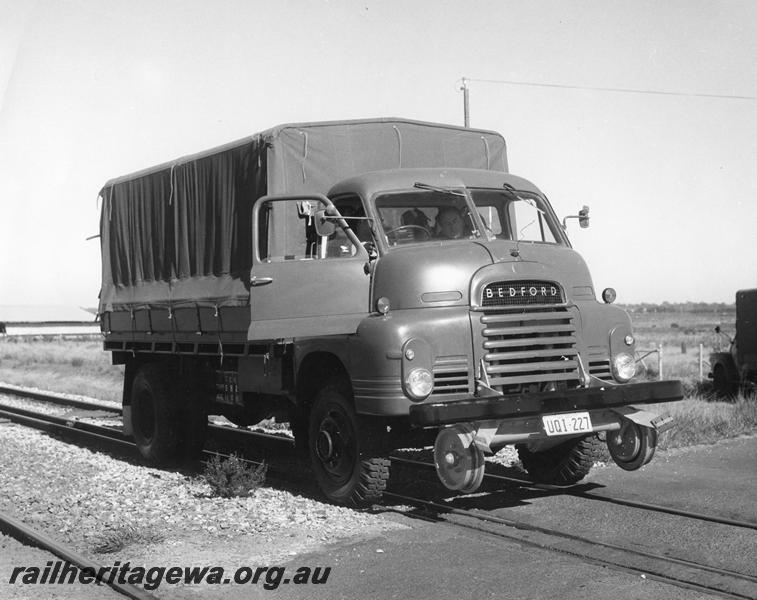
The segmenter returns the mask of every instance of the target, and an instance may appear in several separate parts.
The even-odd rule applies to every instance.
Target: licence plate
[[[578,412],[574,413],[567,413],[555,415],[544,415],[542,418],[544,429],[547,436],[553,436],[592,432],[593,430],[590,416],[588,412]]]

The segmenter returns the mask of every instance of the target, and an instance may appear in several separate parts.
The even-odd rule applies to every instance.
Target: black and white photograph
[[[283,0],[0,0],[0,597],[10,600],[337,599],[757,600],[757,262],[754,247],[757,207],[757,3],[747,0],[480,0]]]

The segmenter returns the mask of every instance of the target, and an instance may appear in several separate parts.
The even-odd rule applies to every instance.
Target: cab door
[[[369,313],[370,278],[367,273],[368,253],[343,219],[322,216],[322,210],[336,211],[330,201],[323,195],[267,197],[256,202],[253,213],[254,253],[250,284],[251,323],[248,332],[248,341],[290,340],[296,338],[355,333],[359,322]],[[315,219],[327,220],[337,226],[331,235],[319,235]]]

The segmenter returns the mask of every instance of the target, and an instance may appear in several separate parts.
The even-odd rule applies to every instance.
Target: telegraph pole
[[[464,115],[464,127],[469,128],[470,126],[469,100],[469,91],[467,78],[463,77],[462,80],[462,85],[460,89],[463,91]]]

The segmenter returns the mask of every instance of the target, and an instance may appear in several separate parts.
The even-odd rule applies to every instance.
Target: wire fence
[[[641,365],[647,373],[649,369],[645,360],[652,355],[656,355],[657,367],[657,380],[664,380],[664,359],[663,345],[661,344],[656,347],[649,349],[636,349],[636,363]],[[700,382],[706,378],[706,371],[709,372],[710,366],[709,361],[705,359],[704,348],[704,343],[698,343],[698,375]],[[682,343],[682,353],[685,353],[685,345]]]

